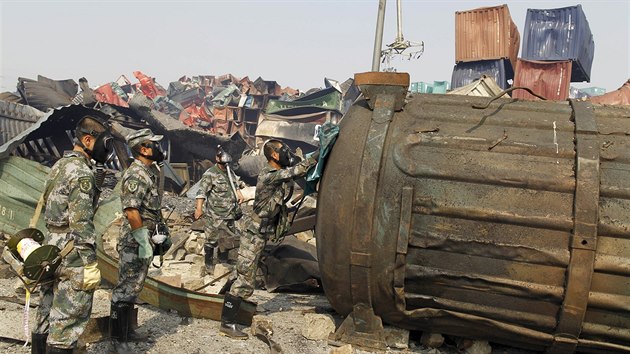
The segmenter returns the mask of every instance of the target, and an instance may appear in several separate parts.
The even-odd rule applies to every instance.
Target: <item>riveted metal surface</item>
[[[401,112],[395,112],[386,128],[381,154],[374,156],[365,148],[375,134],[368,122],[374,113],[364,99],[356,102],[340,123],[340,135],[332,151],[320,185],[317,222],[318,252],[324,290],[334,309],[345,316],[353,311],[352,290],[359,287],[368,291],[374,313],[385,322],[411,329],[480,338],[542,352],[556,342],[574,346],[578,351],[598,353],[630,352],[630,163],[630,108],[592,106],[593,123],[575,126],[573,109],[567,102],[524,102],[501,98],[482,110],[470,107],[487,103],[487,98],[419,94],[410,99]],[[565,296],[575,290],[585,307],[582,321],[573,322],[573,332],[579,332],[575,342],[559,335],[562,314],[572,310]],[[353,252],[371,253],[369,274],[358,280],[351,270],[361,261]],[[376,186],[362,184],[364,159],[379,159],[370,163]],[[574,270],[581,268],[592,274],[590,284],[578,282],[570,285]],[[583,142],[599,151],[580,151]],[[360,238],[364,229],[371,233],[371,238]],[[581,206],[591,206],[585,214]]]

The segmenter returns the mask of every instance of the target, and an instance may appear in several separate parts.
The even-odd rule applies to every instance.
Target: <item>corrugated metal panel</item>
[[[283,101],[276,99],[270,99],[267,104],[265,110],[269,114],[292,115],[314,113],[326,110],[336,111],[341,112],[341,93],[332,87],[330,87],[292,101]]]
[[[46,167],[36,162],[16,157],[11,157],[0,160],[0,231],[12,234],[28,226],[46,181],[49,168]],[[45,224],[43,218],[40,217],[36,227],[41,230],[45,230]]]
[[[34,124],[41,117],[45,115],[45,113],[32,107],[13,102],[0,101],[0,145],[2,145]]]
[[[503,89],[497,85],[495,81],[491,78],[484,75],[479,79],[470,84],[456,89],[449,92],[446,94],[461,95],[472,96],[493,97],[497,95],[503,91]],[[506,93],[502,96],[505,98],[510,98]]]
[[[527,87],[536,93],[550,100],[566,100],[569,96],[570,81],[572,62],[568,61],[549,62],[524,60],[519,58],[517,63],[514,84],[515,87]],[[515,90],[512,94],[512,98],[517,98],[529,100],[539,100],[524,90]]]
[[[467,85],[484,76],[492,77],[499,86],[503,89],[509,88],[508,80],[514,77],[512,67],[507,60],[501,59],[497,60],[492,60],[469,62],[459,63],[454,66],[451,83],[452,90]]]
[[[507,5],[481,8],[465,11],[458,11],[455,15],[455,30],[456,62],[463,62],[506,58],[510,60],[512,67],[515,65],[520,45],[520,36],[517,28],[512,19]]]
[[[630,79],[624,85],[617,90],[610,92],[600,96],[592,97],[591,102],[600,104],[621,105],[630,105]]]
[[[528,9],[526,19],[524,32],[523,48],[521,58],[529,60],[552,60],[556,61],[567,60],[574,60],[571,82],[589,81],[594,54],[594,40],[587,19],[580,5],[568,7],[553,9]]]
[[[261,137],[287,139],[304,142],[313,146],[318,146],[317,136],[317,132],[320,126],[328,121],[335,121],[342,116],[340,113],[329,111],[315,113],[291,116],[285,116],[269,114],[261,114],[259,123],[256,130],[256,136]]]
[[[0,146],[0,159],[7,157],[20,145],[25,142],[31,142],[36,145],[35,140],[40,144],[40,148],[33,148],[37,151],[44,146],[42,139],[46,139],[48,144],[56,147],[57,152],[63,151],[64,149],[72,147],[72,141],[71,136],[66,135],[66,131],[74,129],[77,122],[84,114],[91,114],[103,119],[108,119],[109,115],[97,110],[91,109],[81,105],[72,105],[50,110],[39,117],[39,119],[21,132]]]

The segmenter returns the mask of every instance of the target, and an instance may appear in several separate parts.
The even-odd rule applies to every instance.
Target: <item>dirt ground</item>
[[[134,345],[138,353],[188,353],[192,354],[213,353],[239,354],[244,353],[269,353],[269,347],[260,339],[253,337],[244,341],[234,340],[218,335],[219,321],[182,317],[176,313],[164,311],[149,305],[139,305],[138,321],[141,330],[150,334],[148,342]],[[308,313],[322,313],[331,315],[339,326],[342,319],[332,308],[323,294],[305,294],[269,293],[264,290],[256,290],[252,300],[258,304],[257,315],[266,316],[273,324],[274,333],[272,339],[280,345],[284,353],[327,354],[334,348],[325,340],[308,340],[302,334],[302,329],[306,324],[304,315]],[[24,309],[23,305],[0,299],[0,336],[23,339],[23,317]],[[386,352],[393,353],[453,354],[464,352],[457,350],[454,342],[447,342],[438,349],[425,348],[419,341],[420,335],[412,331],[408,349],[401,350],[391,349]],[[111,289],[101,287],[95,294],[92,317],[109,316]],[[17,278],[0,279],[0,296],[16,297],[15,289]],[[23,343],[15,344],[0,341],[0,353],[30,353],[30,347],[23,347]],[[492,344],[492,354],[525,354],[530,352]],[[107,340],[88,345],[86,353],[109,353]],[[30,308],[29,325],[34,326],[36,308]],[[355,353],[360,354],[370,353],[355,348]],[[32,302],[37,303],[38,297],[34,296]],[[22,300],[24,295],[17,295]]]

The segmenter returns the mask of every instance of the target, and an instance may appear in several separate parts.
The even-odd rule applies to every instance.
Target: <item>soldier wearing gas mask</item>
[[[112,297],[110,321],[110,332],[112,343],[112,349],[117,353],[135,353],[129,342],[146,340],[146,336],[136,332],[131,325],[132,316],[136,299],[143,287],[154,254],[151,236],[155,233],[156,225],[163,222],[161,211],[161,196],[158,190],[159,170],[157,164],[164,160],[164,153],[159,143],[163,136],[154,134],[150,129],[141,129],[127,136],[127,143],[134,157],[134,161],[123,174],[121,180],[121,202],[124,215],[120,237],[117,246],[119,257],[119,280],[112,292]]]
[[[98,191],[93,170],[92,160],[99,164],[104,164],[113,150],[113,139],[104,123],[92,116],[84,116],[77,125],[73,150],[64,152],[63,156],[52,168],[44,192],[46,226],[48,230],[46,244],[63,248],[71,242],[75,245],[73,250],[65,257],[57,270],[54,281],[41,285],[41,299],[36,318],[37,325],[32,335],[32,353],[72,353],[79,337],[84,330],[91,314],[94,291],[100,282],[100,272],[97,267],[97,263],[94,226],[93,222],[95,201],[98,195]]]
[[[250,297],[253,293],[255,285],[255,277],[261,254],[268,240],[276,240],[284,235],[289,229],[288,211],[286,204],[291,196],[293,185],[293,180],[305,176],[308,170],[318,162],[319,150],[310,157],[300,162],[298,157],[294,155],[286,144],[276,139],[271,139],[264,143],[263,148],[264,155],[267,159],[267,165],[259,172],[254,204],[254,213],[245,233],[241,237],[236,268],[236,279],[232,278],[228,283],[232,283],[224,299],[220,329],[220,334],[237,339],[247,339],[248,335],[241,331],[237,326],[235,320],[243,299]]]
[[[228,263],[228,255],[230,250],[238,247],[238,239],[236,235],[235,221],[241,218],[242,212],[239,204],[243,201],[243,196],[239,190],[245,186],[231,169],[229,164],[233,161],[231,156],[218,145],[216,157],[216,164],[208,169],[202,176],[196,198],[195,220],[204,216],[204,230],[206,239],[204,244],[206,272],[212,275],[214,267],[214,252],[218,247],[218,261],[222,263]]]

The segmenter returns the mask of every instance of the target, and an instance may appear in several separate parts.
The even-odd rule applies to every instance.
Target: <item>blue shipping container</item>
[[[437,94],[437,93],[444,94],[449,90],[450,84],[448,81],[435,81],[434,80],[432,93]]]
[[[510,87],[509,83],[507,81],[514,78],[514,74],[509,60],[503,59],[496,60],[490,60],[467,62],[461,62],[454,66],[451,83],[451,88],[454,89],[467,85],[479,79],[483,75],[493,78],[500,87],[505,90]]]
[[[558,61],[573,60],[571,82],[580,82],[585,81],[590,82],[590,76],[594,53],[594,40],[586,17],[580,5],[555,9],[528,9],[523,36],[522,58],[528,60],[537,60]]]
[[[606,89],[605,88],[597,87],[587,87],[589,88],[585,88],[579,89],[579,91],[589,96],[590,97],[598,96],[602,95],[606,93]]]
[[[447,92],[450,88],[450,83],[447,81],[434,81],[433,84],[425,82],[411,82],[409,91],[412,93],[439,93],[443,94]]]

